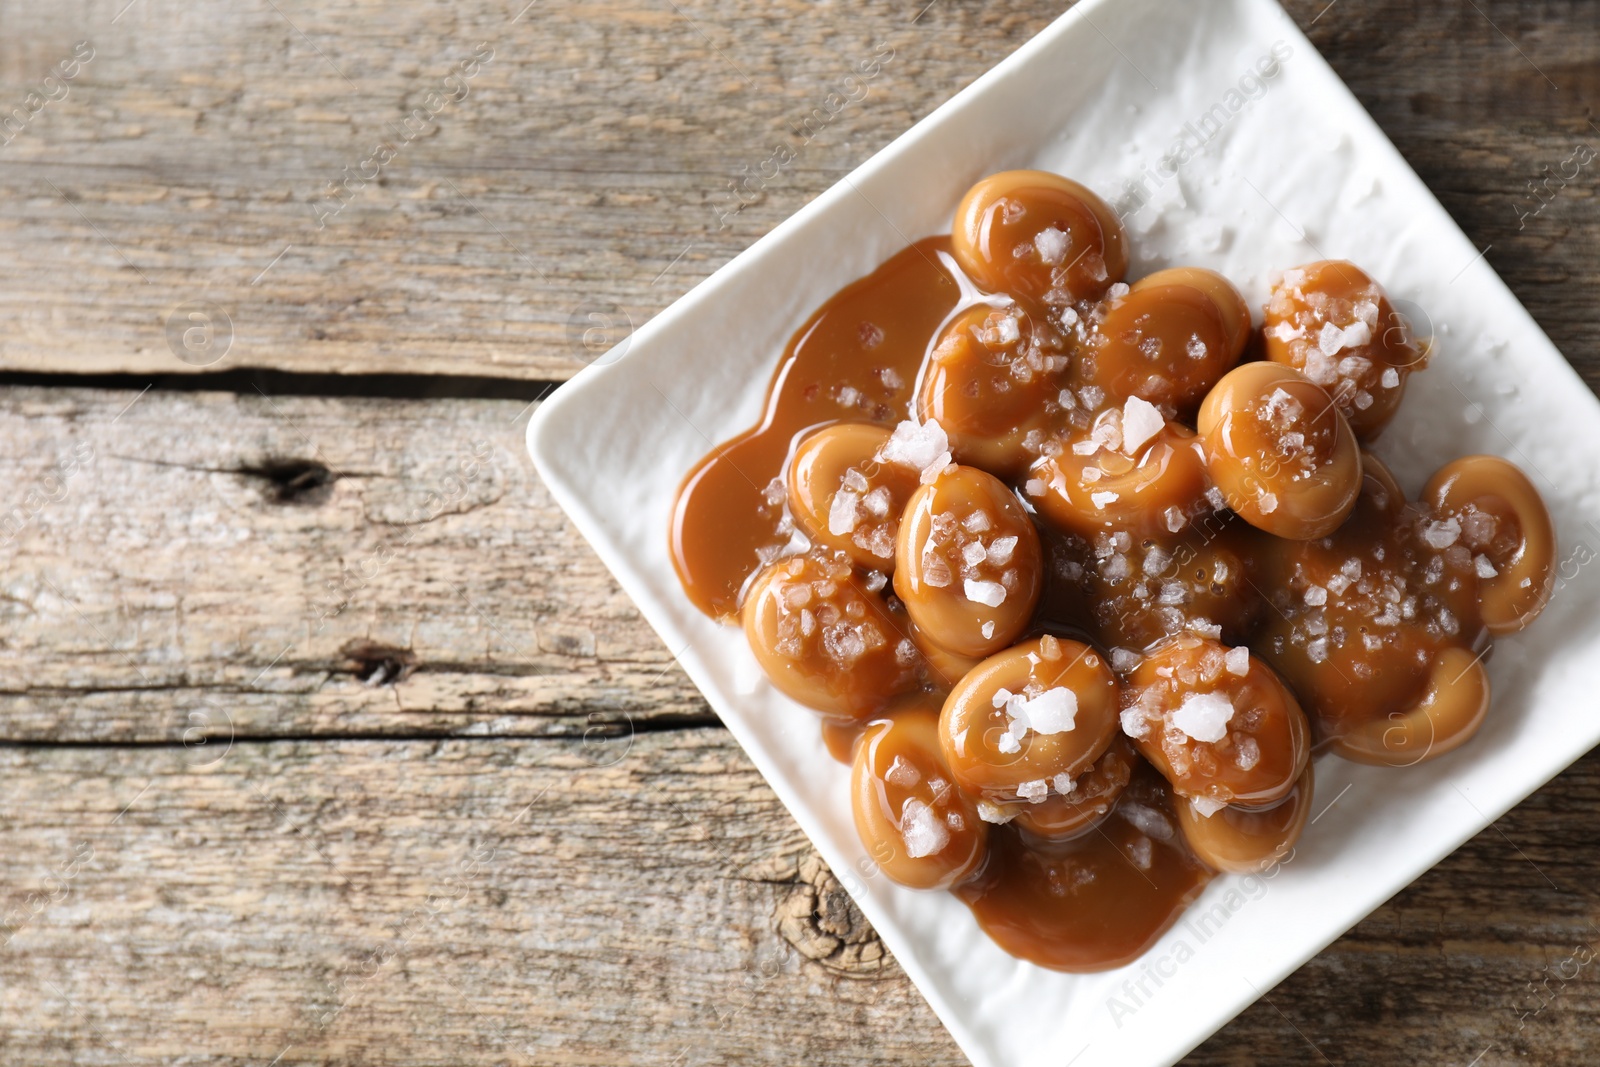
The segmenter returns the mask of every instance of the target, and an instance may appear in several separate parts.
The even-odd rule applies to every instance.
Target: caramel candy
[[[1047,635],[992,656],[966,675],[946,699],[940,719],[940,738],[947,763],[962,789],[995,802],[1044,800],[1051,792],[1072,793],[1072,782],[1105,752],[1116,732],[1119,685],[1103,658],[1086,644]]]
[[[1274,804],[1286,796],[1307,765],[1310,743],[1310,728],[1296,698],[1272,670],[1243,647],[1230,648],[1212,640],[1186,635],[1170,639],[1146,655],[1128,675],[1121,724],[1142,755],[1162,773],[1181,796],[1221,803],[1257,807]]]
[[[1124,531],[1096,538],[1089,580],[1093,622],[1097,636],[1108,648],[1137,652],[1185,631],[1215,630],[1220,638],[1232,644],[1243,644],[1262,604],[1249,574],[1252,552],[1245,524],[1228,516],[1189,528],[1175,540],[1149,538],[1136,542]]]
[[[1291,853],[1304,827],[1312,805],[1314,769],[1308,764],[1300,778],[1285,798],[1267,808],[1230,806],[1215,807],[1211,802],[1182,797],[1177,798],[1175,805],[1178,822],[1189,845],[1202,860],[1218,871],[1244,874],[1263,871],[1285,860]]]
[[[882,710],[893,698],[916,687],[921,674],[921,659],[907,633],[903,616],[898,617],[882,594],[868,590],[844,557],[806,555],[778,561],[761,572],[748,591],[742,611],[743,627],[753,653],[774,685],[795,700],[832,717],[861,718]]]
[[[1394,308],[1383,287],[1353,263],[1327,259],[1285,271],[1265,308],[1263,334],[1269,359],[1300,371],[1330,394],[1360,440],[1367,443],[1376,437],[1392,418],[1402,399],[1406,377],[1426,364],[1427,353],[1413,336],[1410,324]]]
[[[1136,396],[1170,411],[1188,415],[1240,357],[1250,336],[1250,313],[1238,290],[1218,273],[1196,268],[1172,268],[1145,277],[1108,302],[1083,351],[1084,378],[1100,386],[1115,400]]]
[[[1480,616],[1492,634],[1513,633],[1526,627],[1543,609],[1551,596],[1555,576],[1556,546],[1553,522],[1541,497],[1523,472],[1502,458],[1481,455],[1463,457],[1438,470],[1423,489],[1422,500],[1433,508],[1436,536],[1442,540],[1456,534],[1459,543],[1472,553],[1478,582]]]
[[[980,181],[969,190],[957,208],[952,234],[954,255],[963,270],[985,289],[1038,300],[1058,306],[1096,298],[1125,274],[1128,260],[1126,233],[1114,211],[1094,193],[1078,183],[1048,172],[1021,170],[998,173]]]
[[[1002,811],[1013,816],[1015,825],[1025,838],[1036,843],[1065,841],[1089,832],[1108,816],[1129,783],[1138,757],[1124,737],[1116,736],[1103,754],[1086,770],[1065,784],[1071,786],[1065,793],[1054,790],[1041,802],[1006,806]]]
[[[1204,400],[1198,420],[1207,468],[1230,508],[1252,525],[1284,539],[1307,540],[1330,534],[1352,511],[1361,485],[1360,455],[1355,436],[1326,392],[1297,372],[1276,363],[1257,363],[1243,364],[1225,376]]]
[[[937,421],[946,430],[956,461],[1006,477],[1022,469],[1033,458],[1024,445],[1030,435],[1041,436],[1058,407],[1055,399],[1063,388],[1062,374],[1069,361],[1061,351],[1063,341],[1047,328],[1040,328],[1015,304],[1002,309],[981,303],[956,316],[941,336],[926,367],[919,396],[921,417]]]
[[[1009,646],[1028,625],[1040,592],[1041,547],[1034,525],[1010,490],[993,476],[971,467],[954,467],[919,489],[907,504],[899,532],[894,587],[914,623],[926,638],[959,656],[982,657]]]
[[[813,542],[846,554],[858,567],[891,571],[900,516],[919,483],[919,471],[902,464],[887,461],[880,455],[892,436],[888,429],[867,423],[838,423],[811,434],[800,442],[791,461],[787,483],[789,505],[797,522]]]
[[[1345,524],[1327,538],[1304,542],[1277,541],[1266,546],[1261,562],[1264,587],[1272,590],[1273,609],[1265,613],[1253,647],[1285,677],[1316,722],[1321,736],[1335,740],[1355,731],[1368,735],[1363,747],[1371,759],[1382,753],[1373,740],[1417,710],[1442,681],[1454,679],[1469,687],[1485,676],[1473,673],[1455,678],[1487,645],[1489,634],[1479,617],[1479,584],[1473,552],[1460,542],[1459,532],[1450,520],[1435,520],[1408,502],[1386,467],[1370,454],[1364,457],[1364,485],[1358,504]],[[1475,705],[1477,698],[1463,689],[1413,723],[1425,732],[1450,721],[1452,736],[1477,728],[1477,716],[1453,709]],[[1441,740],[1418,747],[1397,732],[1388,735],[1404,753],[1394,758],[1412,762],[1420,749],[1436,755],[1449,749]],[[1448,650],[1466,650],[1466,656],[1446,680],[1438,677],[1440,659]]]
[[[1103,531],[1125,530],[1136,536],[1171,534],[1183,530],[1195,516],[1211,510],[1205,499],[1208,486],[1205,466],[1195,435],[1180,424],[1164,420],[1151,405],[1133,397],[1123,411],[1141,413],[1130,418],[1115,409],[1102,413],[1090,434],[1070,436],[1033,465],[1023,491],[1045,517],[1060,528],[1088,539]]]
[[[852,811],[859,836],[872,859],[889,878],[899,884],[920,889],[949,888],[978,867],[984,857],[988,827],[979,816],[975,804],[956,788],[940,752],[937,711],[925,701],[915,702],[886,718],[870,723],[855,746],[851,778]]]
[[[1461,647],[1444,648],[1428,667],[1426,685],[1418,696],[1405,706],[1356,722],[1332,739],[1332,750],[1351,761],[1390,766],[1410,766],[1454,750],[1476,733],[1486,715],[1490,697],[1490,685],[1480,657]]]

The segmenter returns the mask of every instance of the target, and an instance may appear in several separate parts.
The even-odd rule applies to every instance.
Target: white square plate
[[[1593,715],[1593,664],[1600,660],[1599,569],[1582,567],[1600,545],[1600,410],[1593,396],[1297,28],[1271,0],[1087,0],[710,278],[545,402],[527,431],[530,453],[552,492],[612,570],[847,887],[971,1060],[980,1067],[1169,1065],[1403,887],[1600,741],[1600,716]],[[761,677],[739,631],[702,617],[682,594],[667,552],[670,507],[682,476],[712,445],[753,424],[784,343],[815,306],[915,238],[945,231],[967,185],[988,172],[1030,166],[1078,178],[1112,202],[1184,137],[1194,156],[1165,182],[1149,181],[1150,202],[1127,219],[1136,250],[1132,277],[1177,263],[1212,267],[1234,280],[1259,310],[1271,271],[1326,256],[1356,260],[1432,322],[1438,344],[1432,368],[1413,379],[1398,419],[1377,448],[1413,494],[1436,466],[1464,452],[1500,453],[1523,467],[1548,497],[1566,556],[1555,601],[1529,632],[1500,641],[1490,669],[1496,701],[1481,735],[1458,752],[1402,772],[1326,760],[1317,767],[1318,815],[1294,857],[1271,879],[1220,877],[1143,960],[1119,971],[1083,976],[1053,973],[1009,957],[992,944],[953,895],[902,890],[877,873],[858,843],[849,812],[846,770],[825,754],[814,714],[779,695]],[[1275,45],[1284,57],[1269,78],[1256,70]]]

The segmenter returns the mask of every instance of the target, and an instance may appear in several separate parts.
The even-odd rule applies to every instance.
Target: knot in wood
[[[889,957],[876,932],[858,909],[848,893],[817,853],[809,850],[797,858],[789,891],[780,901],[775,913],[779,934],[803,956],[844,977],[869,978],[878,976],[887,968]]]

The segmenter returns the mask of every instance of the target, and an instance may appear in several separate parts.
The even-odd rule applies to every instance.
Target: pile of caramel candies
[[[1411,501],[1368,447],[1396,413],[1408,379],[1429,355],[1376,281],[1348,261],[1311,262],[1277,276],[1259,328],[1239,291],[1219,273],[1168,268],[1127,285],[1128,237],[1108,206],[1083,186],[1052,174],[1020,170],[983,179],[961,200],[952,234],[953,258],[979,295],[948,318],[923,367],[911,416],[895,426],[837,422],[799,441],[786,468],[787,505],[810,550],[768,563],[747,586],[740,616],[751,647],[776,686],[853,737],[853,806],[861,837],[890,878],[913,887],[952,887],[982,868],[990,826],[1014,822],[1036,849],[1088,834],[1110,814],[1142,761],[1168,783],[1177,825],[1195,855],[1217,871],[1259,871],[1281,858],[1300,834],[1310,802],[1313,747],[1369,764],[1408,765],[1446,753],[1475,734],[1490,704],[1484,660],[1492,636],[1524,628],[1550,597],[1555,547],[1550,517],[1527,477],[1501,458],[1471,455],[1443,466]]]

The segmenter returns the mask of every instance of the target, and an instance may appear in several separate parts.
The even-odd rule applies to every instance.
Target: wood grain
[[[0,903],[0,1035],[8,1062],[39,1064],[195,1063],[494,1064],[962,1063],[961,1056],[731,739],[719,729],[642,734],[623,760],[596,767],[573,739],[238,743],[219,758],[174,745],[149,750],[98,746],[0,750],[0,853],[7,857]],[[1591,828],[1600,813],[1600,760],[1593,756],[1373,915],[1188,1059],[1190,1065],[1423,1063],[1488,1063],[1590,1063],[1599,1049],[1593,965],[1564,964],[1579,950],[1592,955],[1600,914]]]
[[[564,378],[581,364],[591,311],[640,324],[1044,26],[1060,9],[1038,1],[1010,11],[945,2],[915,23],[910,4],[815,5],[796,0],[726,9],[698,2],[543,0],[512,21],[528,0],[424,1],[405,4],[141,0],[113,24],[126,0],[83,0],[66,8],[1,2],[0,90],[18,99],[82,38],[92,42],[96,56],[0,155],[0,316],[10,327],[0,339],[0,367],[69,372],[184,372],[164,329],[175,307],[200,301],[225,309],[236,339],[220,367]],[[843,111],[745,211],[723,220],[730,182],[799,136],[792,130],[882,41],[898,51],[862,101]],[[484,42],[494,55],[410,143],[393,128]],[[341,182],[353,176],[337,214],[323,218],[330,182]],[[398,152],[385,166],[362,166],[385,141]]]
[[[31,741],[168,741],[209,737],[424,735],[435,733],[587,733],[597,747],[638,727],[711,719],[703,701],[537,481],[521,442],[529,405],[512,401],[412,401],[23,389],[0,390],[0,562],[7,580],[0,598],[0,720],[7,738]]]
[[[533,477],[520,448],[524,402],[140,391],[0,387],[0,1059],[23,1063],[960,1064],[959,1053],[748,762]],[[1047,24],[1062,4],[596,2],[205,0],[0,0],[0,122],[81,39],[96,50],[77,78],[0,149],[0,373],[170,375],[259,368],[338,375],[562,379],[584,362],[586,345],[640,324]],[[1600,757],[1588,757],[1402,893],[1187,1058],[1192,1065],[1589,1063],[1596,1057]],[[1600,18],[1583,0],[1420,6],[1390,0],[1291,0],[1287,8],[1592,387],[1600,384],[1595,174],[1587,169],[1531,218],[1528,184],[1600,134]],[[750,203],[726,218],[728,182],[797,137],[792,128],[878,40],[897,50],[879,78]],[[316,203],[482,42],[494,47],[462,100],[451,103],[319,229]],[[166,322],[186,302],[222,307],[234,328],[226,356],[175,355]]]

